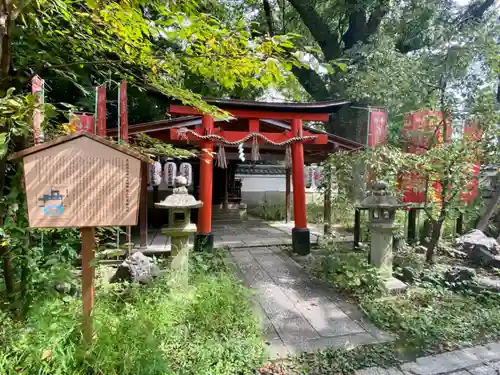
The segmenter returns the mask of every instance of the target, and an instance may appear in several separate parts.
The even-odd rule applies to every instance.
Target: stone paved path
[[[370,368],[358,372],[357,375],[436,375],[440,374],[459,375],[500,375],[500,342],[495,342],[489,344],[450,352],[432,356],[422,357],[413,362],[404,364],[399,368],[382,369],[378,368]]]
[[[231,257],[241,273],[242,280],[256,293],[254,299],[256,310],[259,314],[268,340],[270,355],[273,359],[284,358],[288,355],[330,347],[337,348],[376,343],[392,339],[365,320],[359,310],[353,305],[348,303],[318,282],[308,277],[300,267],[276,246],[262,246],[260,247],[236,248],[230,249]]]

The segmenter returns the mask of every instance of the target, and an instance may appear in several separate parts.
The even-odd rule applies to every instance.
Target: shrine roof
[[[83,131],[79,131],[63,136],[54,139],[31,147],[18,152],[10,156],[8,160],[14,160],[25,157],[64,143],[82,137],[86,137],[125,154],[145,162],[153,162],[150,158],[129,147],[123,146],[105,138]]]
[[[262,110],[276,112],[290,112],[313,113],[319,113],[328,114],[336,112],[341,109],[345,105],[349,105],[351,102],[347,100],[332,100],[307,103],[275,102],[266,102],[250,100],[230,99],[217,99],[203,98],[208,104],[216,106],[222,109],[233,109]]]

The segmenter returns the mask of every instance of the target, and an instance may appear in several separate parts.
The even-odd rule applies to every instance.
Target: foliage
[[[437,287],[425,289],[410,289],[407,295],[364,301],[361,306],[369,318],[378,326],[398,334],[400,343],[410,348],[431,350],[451,350],[465,344],[497,339],[500,334],[499,313],[496,307],[498,299],[486,298],[477,298],[473,296],[454,293],[448,290]]]
[[[285,220],[286,212],[285,202],[277,200],[264,199],[260,205],[249,209],[249,213],[265,220],[270,221],[281,221]],[[333,223],[338,224],[344,229],[349,230],[353,228],[354,214],[354,209],[352,204],[346,201],[343,197],[336,195],[333,203],[332,216]],[[324,222],[324,208],[322,202],[311,202],[306,205],[308,223],[319,224]],[[291,201],[291,220],[293,220],[293,201]]]
[[[332,284],[335,288],[344,293],[357,299],[372,298],[383,293],[383,288],[381,280],[377,270],[373,266],[369,264],[366,253],[343,252],[330,249],[321,258],[320,262],[314,268],[312,272],[320,278]]]
[[[345,349],[330,349],[322,350],[312,353],[304,353],[295,359],[295,363],[294,370],[302,374],[323,374],[327,375],[342,374],[354,374],[359,370],[371,367],[387,368],[395,366],[401,362],[397,355],[397,351],[393,344],[379,344],[377,345],[368,345]]]
[[[25,372],[51,375],[100,373],[125,375],[158,374],[227,374],[256,367],[262,360],[264,348],[259,333],[258,324],[252,314],[245,289],[237,282],[229,271],[218,269],[221,253],[207,257],[197,254],[196,266],[190,277],[190,288],[188,292],[171,289],[167,278],[156,281],[153,285],[146,287],[130,285],[102,286],[97,292],[94,314],[95,332],[92,344],[85,352],[81,352],[79,331],[81,311],[81,302],[67,297],[61,298],[47,297],[34,308],[25,325],[4,318],[0,336],[3,350],[0,356],[0,368],[4,374],[15,374],[21,369]],[[204,263],[208,267],[199,267]],[[215,268],[219,272],[212,273]]]

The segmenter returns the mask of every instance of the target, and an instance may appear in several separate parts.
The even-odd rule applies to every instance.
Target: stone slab
[[[355,374],[358,375],[404,375],[404,373],[400,370],[395,368],[391,368],[387,369],[376,367],[371,367],[373,368],[369,368],[357,371]]]
[[[339,349],[344,349],[349,350],[361,345],[367,345],[374,344],[378,342],[373,336],[367,333],[358,333],[360,334],[347,335],[334,337],[304,340],[295,342],[285,342],[285,343],[291,354],[299,354],[303,352],[310,352],[326,348]]]

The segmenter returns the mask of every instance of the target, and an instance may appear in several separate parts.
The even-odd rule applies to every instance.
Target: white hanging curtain
[[[150,185],[154,186],[158,186],[161,184],[161,180],[162,168],[161,163],[157,161],[153,163],[150,167],[150,171],[149,176]]]
[[[169,187],[174,187],[174,182],[175,178],[177,175],[177,167],[175,163],[173,162],[167,162],[165,165],[164,181],[167,185]]]
[[[190,186],[192,183],[192,174],[193,176],[192,169],[192,165],[189,163],[185,162],[181,164],[179,170],[181,175],[185,177],[187,181],[187,185]]]

